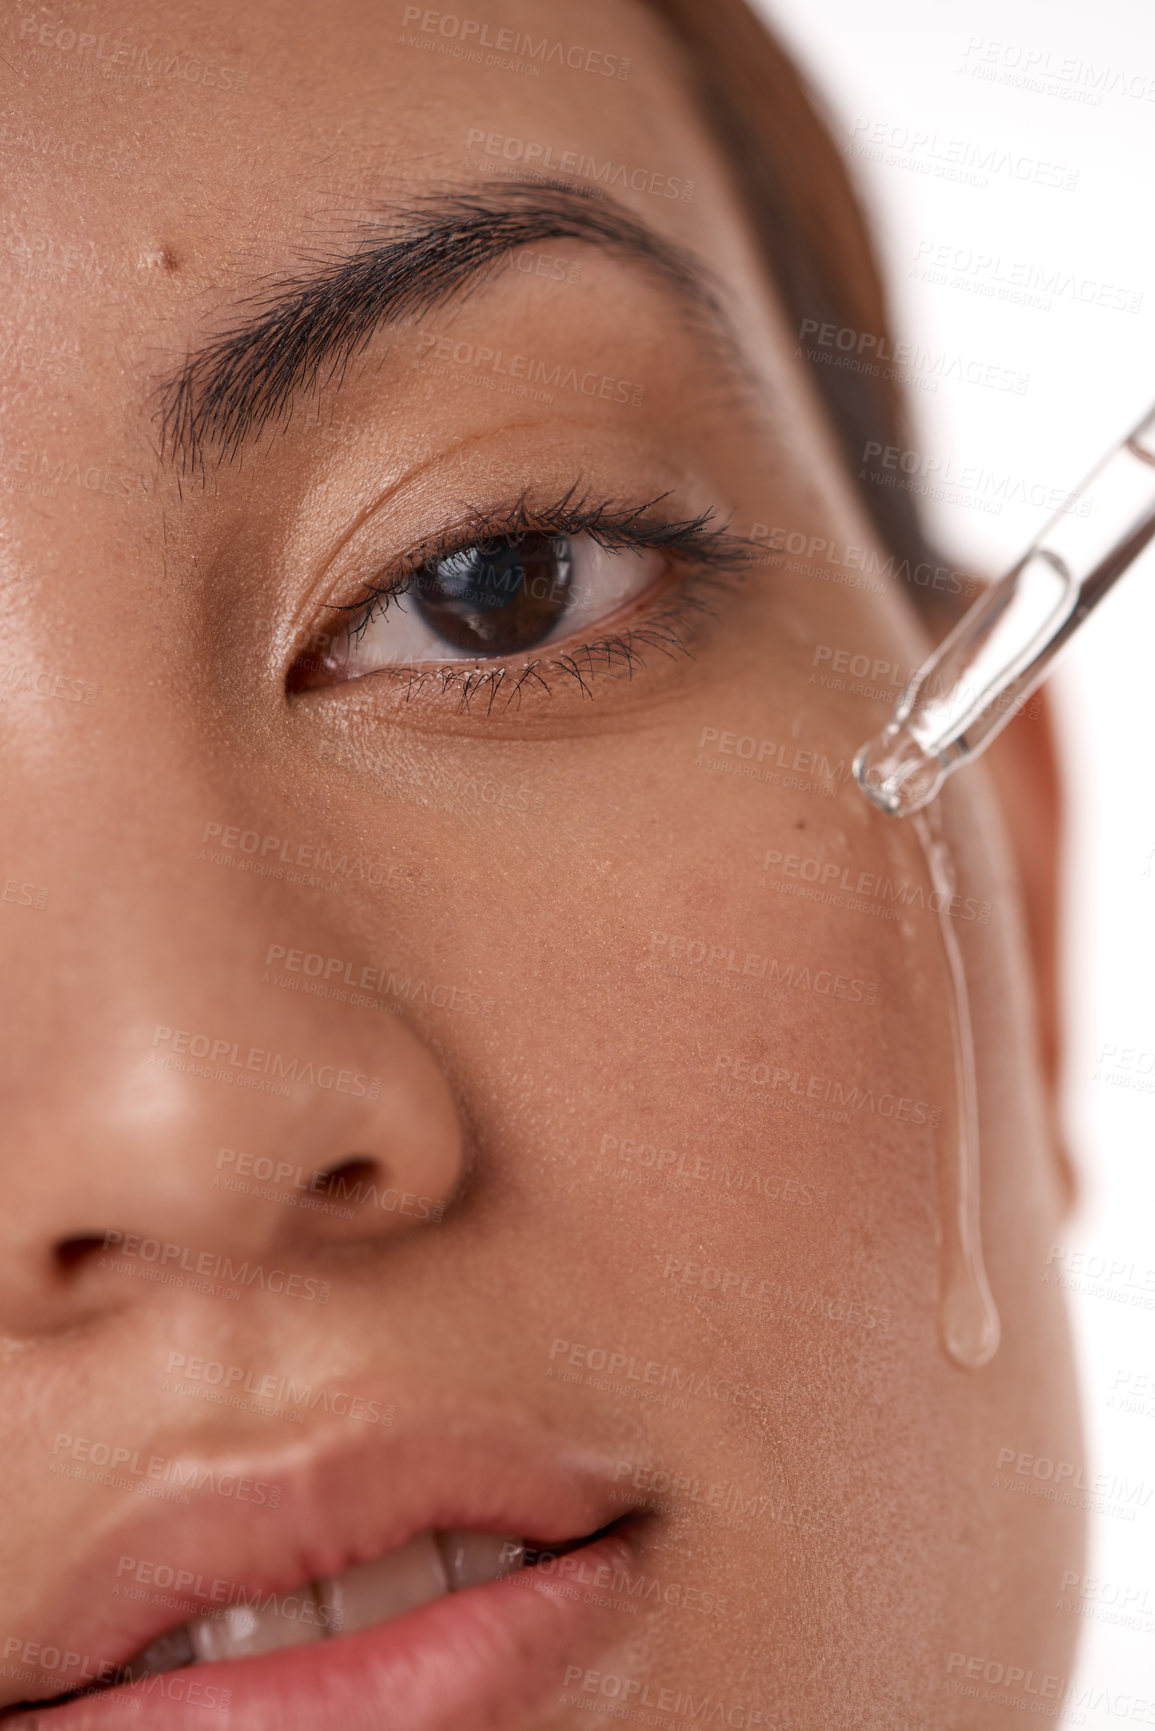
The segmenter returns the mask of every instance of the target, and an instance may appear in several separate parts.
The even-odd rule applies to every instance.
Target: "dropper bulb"
[[[860,789],[879,809],[891,816],[907,816],[932,803],[945,779],[948,770],[939,759],[928,755],[918,741],[905,727],[891,723],[878,735],[861,748],[854,760],[853,770]]]

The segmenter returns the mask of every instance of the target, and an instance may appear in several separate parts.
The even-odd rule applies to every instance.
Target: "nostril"
[[[384,1179],[383,1169],[375,1158],[364,1156],[355,1156],[317,1173],[311,1185],[314,1192],[325,1197],[336,1206],[358,1211],[366,1204],[379,1196]]]
[[[80,1235],[58,1241],[53,1249],[53,1258],[58,1271],[66,1276],[72,1274],[95,1253],[105,1250],[108,1239],[108,1233]]]

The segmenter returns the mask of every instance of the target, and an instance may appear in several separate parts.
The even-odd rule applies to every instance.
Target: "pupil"
[[[537,645],[558,625],[572,598],[572,556],[568,538],[535,532],[519,536],[516,541],[504,540],[480,543],[421,568],[411,589],[418,613],[433,630],[452,646],[490,656],[511,654]]]

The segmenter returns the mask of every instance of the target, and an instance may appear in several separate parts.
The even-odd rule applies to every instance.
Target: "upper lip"
[[[196,1457],[198,1463],[283,1487],[276,1510],[195,1492],[188,1508],[126,1496],[99,1533],[78,1543],[70,1536],[68,1574],[51,1582],[25,1617],[21,1639],[77,1655],[92,1668],[122,1665],[161,1634],[195,1614],[113,1595],[122,1559],[148,1560],[192,1576],[180,1586],[180,1602],[212,1605],[211,1584],[219,1579],[253,1592],[281,1593],[383,1555],[424,1530],[462,1528],[557,1544],[600,1529],[626,1512],[612,1492],[613,1459],[542,1425],[503,1418],[446,1417],[378,1436],[349,1438],[330,1431],[257,1454]],[[35,1697],[17,1684],[0,1679],[0,1711]],[[44,1699],[60,1692],[46,1681]]]

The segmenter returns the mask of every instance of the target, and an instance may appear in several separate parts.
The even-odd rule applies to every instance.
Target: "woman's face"
[[[512,0],[493,18],[347,0],[158,12],[124,0],[93,23],[18,14],[5,56],[12,104],[3,267],[4,937],[12,1017],[2,1273],[6,1517],[0,1562],[1,1703],[64,1695],[184,1624],[244,1647],[243,1604],[261,1595],[251,1646],[292,1641],[283,1653],[184,1672],[42,1712],[37,1725],[537,1731],[624,1710],[644,1724],[803,1728],[1011,1724],[1022,1701],[1053,1698],[1072,1656],[1055,1589],[1081,1552],[1075,1507],[1031,1495],[1024,1457],[1081,1462],[1064,1318],[1043,1268],[1061,1206],[1014,867],[984,771],[969,771],[939,804],[954,893],[936,895],[916,830],[870,811],[848,770],[927,644],[838,463],[727,177],[655,19],[607,0]],[[614,1524],[610,1536],[497,1584],[325,1644],[310,1587],[435,1530],[514,1536],[551,1553]],[[981,1128],[981,1238],[1003,1342],[985,1368],[963,1368],[944,1350],[939,1289],[953,1268],[959,1089],[946,926],[968,978]],[[991,1664],[1007,1669],[1006,1705],[977,1698]]]

